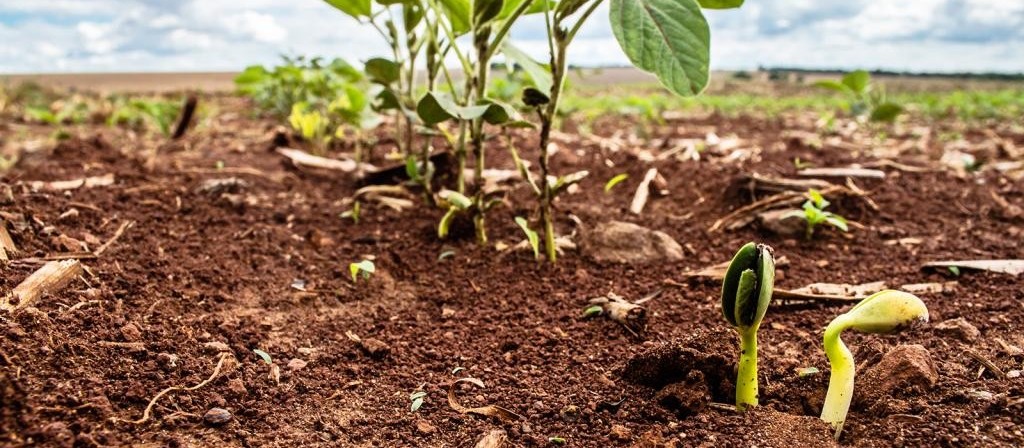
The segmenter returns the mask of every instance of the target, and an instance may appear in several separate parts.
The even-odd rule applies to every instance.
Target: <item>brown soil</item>
[[[880,209],[875,213],[859,198],[836,198],[833,210],[863,225],[846,234],[822,229],[812,241],[772,235],[756,227],[710,234],[712,222],[751,200],[736,184],[745,173],[792,175],[794,157],[825,167],[873,161],[872,154],[809,147],[781,136],[788,129],[814,130],[807,118],[692,117],[657,128],[657,138],[702,138],[709,127],[722,136],[735,134],[760,150],[740,162],[709,152],[699,162],[655,161],[672,194],[652,200],[640,218],[626,212],[633,190],[650,164],[639,161],[637,150],[664,151],[657,143],[628,145],[617,152],[586,139],[564,141],[553,165],[559,173],[590,169],[578,192],[561,198],[558,225],[563,234],[572,231],[571,212],[587,226],[606,219],[626,220],[667,232],[687,249],[685,262],[606,266],[571,251],[554,267],[539,266],[527,252],[500,253],[475,245],[469,225],[457,225],[453,241],[437,241],[434,228],[443,211],[423,207],[399,212],[365,203],[359,224],[339,217],[358,184],[350,176],[294,170],[268,149],[273,121],[248,118],[247,105],[233,98],[203,99],[218,102],[221,115],[177,144],[114,129],[79,127],[72,139],[28,155],[1,179],[13,187],[14,203],[2,207],[21,255],[2,269],[0,292],[6,293],[40,265],[31,259],[63,252],[52,239],[61,233],[96,247],[128,220],[136,223],[99,258],[82,260],[90,268],[82,280],[17,314],[0,317],[0,437],[7,445],[86,446],[145,444],[165,446],[470,446],[494,428],[506,430],[511,446],[551,446],[550,437],[562,437],[569,446],[820,446],[829,442],[828,428],[817,420],[829,369],[820,345],[822,329],[844,307],[826,304],[772,306],[760,331],[761,407],[744,415],[713,404],[730,402],[736,342],[719,312],[716,282],[685,282],[681,273],[727,260],[742,243],[753,240],[769,244],[789,262],[778,271],[777,286],[789,289],[815,282],[858,283],[883,280],[890,285],[957,280],[955,291],[923,295],[934,323],[961,316],[981,330],[978,340],[958,340],[927,326],[895,336],[845,335],[860,361],[869,366],[896,344],[920,343],[930,351],[940,378],[930,392],[902,391],[870,407],[854,405],[840,443],[859,446],[1020,446],[1024,379],[997,376],[965,352],[968,347],[1006,372],[1022,370],[1024,277],[966,271],[960,276],[920,269],[923,262],[947,259],[1021,258],[1022,223],[993,198],[992,192],[1019,206],[1024,204],[1023,184],[994,171],[960,175],[945,169],[919,173],[888,169],[885,181],[857,180]],[[637,337],[611,321],[581,318],[587,299],[613,292],[634,301],[660,289],[664,292],[648,303],[648,330]],[[688,349],[696,356],[686,371],[651,385],[622,375],[627,364]],[[491,239],[513,245],[523,238],[512,217],[530,215],[528,189],[516,184],[508,205],[489,214]],[[522,418],[514,421],[456,412],[447,403],[448,384],[464,376],[479,378],[486,387],[463,383],[454,390],[462,406],[500,405]],[[31,191],[29,181],[65,180],[114,173],[116,184],[61,193]],[[193,386],[212,376],[223,351],[229,354],[213,381],[195,390],[175,390],[159,398],[148,421],[134,425],[157,392],[172,386]],[[979,148],[989,127],[1024,148],[1024,134],[994,123],[964,133]],[[379,271],[368,281],[351,282],[348,264],[372,256]],[[8,120],[0,126],[9,145],[16,135],[39,136],[53,131]],[[677,381],[708,385],[704,399],[679,391],[674,399],[658,388]],[[906,165],[937,161],[942,150],[935,140],[924,151],[895,158]],[[609,118],[593,126],[606,138],[632,124]],[[210,408],[224,408],[232,418],[222,425],[203,421]],[[496,142],[489,161],[496,167],[511,168],[510,159]],[[203,181],[232,177],[244,181],[204,192]],[[603,182],[623,171],[630,179],[605,195]],[[915,139],[909,132],[895,131],[886,147]],[[411,392],[427,392],[421,408],[411,413]],[[531,160],[533,138],[516,139]],[[800,367],[818,367],[820,374],[799,377]],[[389,150],[382,145],[373,156],[378,164]],[[917,244],[893,244],[899,238],[921,238]],[[936,132],[960,123],[931,123]],[[253,349],[265,351],[273,361],[269,366]],[[231,173],[240,166],[261,172]],[[58,219],[73,207],[79,215]]]

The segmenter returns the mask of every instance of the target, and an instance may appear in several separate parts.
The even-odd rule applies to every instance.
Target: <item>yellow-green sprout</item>
[[[831,424],[836,431],[836,438],[838,439],[850,405],[854,388],[855,366],[853,355],[840,338],[842,331],[851,328],[867,333],[882,334],[895,333],[916,323],[928,321],[928,311],[924,303],[917,297],[909,293],[892,290],[885,290],[872,295],[864,299],[847,312],[835,318],[827,327],[824,334],[824,348],[831,367],[831,376],[828,390],[821,415],[821,419]]]
[[[725,319],[736,328],[741,340],[741,349],[736,386],[736,408],[742,410],[758,405],[757,352],[757,332],[772,297],[775,277],[772,249],[766,245],[756,245],[752,242],[743,246],[735,255],[728,268],[723,281],[722,298],[722,309]]]

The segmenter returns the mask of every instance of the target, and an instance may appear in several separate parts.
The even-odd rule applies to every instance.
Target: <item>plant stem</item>
[[[758,397],[759,393],[758,382],[757,327],[747,327],[740,330],[741,348],[736,385],[736,406],[738,410],[743,411],[758,405]]]
[[[838,438],[849,409],[854,389],[855,369],[856,371],[853,355],[840,338],[841,333],[847,326],[843,315],[832,321],[826,329],[824,335],[824,348],[831,367],[831,373],[829,386],[822,411],[821,419],[831,424],[836,431],[835,437]]]

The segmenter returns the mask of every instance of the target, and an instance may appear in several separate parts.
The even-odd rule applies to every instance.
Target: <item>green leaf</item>
[[[363,17],[369,17],[371,13],[371,0],[323,0],[328,4],[340,10],[344,13],[356,19]]]
[[[743,5],[744,0],[699,0],[700,6],[706,9],[728,9],[737,8]]]
[[[468,0],[440,0],[441,7],[445,11],[445,15],[448,19],[451,25],[453,31],[456,36],[462,35],[470,31],[471,27],[471,5]]]
[[[842,84],[848,87],[852,91],[858,94],[862,94],[866,93],[870,84],[870,74],[866,71],[862,70],[858,70],[846,74],[842,79]]]
[[[559,3],[553,0],[532,0],[531,4],[523,14],[524,15],[529,15],[543,13],[546,7],[550,10],[554,10]],[[509,18],[512,14],[525,0],[505,0],[503,9],[496,19],[503,20]],[[544,6],[546,2],[548,6]]]
[[[589,171],[585,170],[581,170],[570,174],[553,179],[550,176],[548,180],[549,187],[552,192],[552,196],[556,196],[570,186],[579,182],[589,175]]]
[[[529,228],[529,225],[525,218],[516,216],[514,220],[527,236],[529,243],[534,253],[535,259],[540,260],[539,240],[539,236],[536,232]]]
[[[573,14],[589,1],[587,0],[560,0],[554,10],[554,15],[556,23],[562,21]]]
[[[472,200],[460,193],[450,190],[445,190],[439,193],[439,196],[460,211],[468,209],[472,206]]]
[[[552,76],[549,70],[524,52],[516,47],[507,40],[502,46],[502,53],[513,62],[520,66],[526,73],[538,91],[543,93],[550,92],[553,83]]]
[[[252,351],[261,358],[264,362],[268,364],[272,364],[272,359],[270,355],[266,352],[262,350],[258,349],[253,349]]]
[[[409,155],[406,159],[406,163],[405,168],[406,174],[412,181],[416,182],[420,182],[420,177],[419,166],[415,156]]]
[[[605,193],[607,193],[615,186],[625,180],[629,177],[629,173],[622,173],[617,175],[612,178],[605,184],[604,189]]]
[[[590,318],[588,317],[593,317],[601,315],[604,311],[603,307],[599,305],[594,305],[585,309],[583,313],[583,317]]]
[[[853,94],[854,92],[850,90],[850,88],[844,84],[838,81],[832,80],[820,80],[813,83],[814,86],[831,90],[839,92],[845,94]]]
[[[504,4],[504,0],[473,0],[473,19],[474,25],[478,27],[489,22],[496,17],[502,12]]]
[[[513,107],[507,104],[493,100],[487,99],[486,104],[487,108],[482,116],[483,120],[492,125],[504,125],[517,118],[518,118],[518,113]]]
[[[375,272],[375,266],[373,262],[368,260],[364,260],[357,263],[351,263],[349,267],[350,272],[353,282],[357,282],[359,273],[362,273],[364,279],[368,279],[370,275]]]
[[[389,85],[398,81],[400,77],[400,65],[393,61],[383,58],[373,58],[366,61],[365,66],[365,72],[373,82],[385,85]]]
[[[454,100],[450,94],[443,92],[427,92],[417,105],[417,114],[424,123],[428,125],[432,125],[452,119],[471,120],[484,116],[488,111],[490,105],[466,106],[468,107],[459,106]]]
[[[876,106],[871,112],[869,119],[875,122],[885,122],[892,123],[903,111],[903,107],[897,104],[889,102],[885,102]]]
[[[612,0],[610,14],[611,25],[616,39],[632,63],[640,69],[654,73],[669,90],[684,96],[699,94],[709,84],[710,30],[696,0]]]
[[[752,242],[750,242],[741,247],[734,256],[729,265],[723,280],[721,303],[723,314],[726,319],[731,325],[735,327],[739,326],[736,320],[735,315],[737,291],[740,283],[740,277],[743,271],[749,269],[755,265],[758,253],[756,245]]]
[[[825,218],[825,221],[834,227],[839,229],[844,232],[848,232],[848,225],[846,219],[841,216],[828,213]]]

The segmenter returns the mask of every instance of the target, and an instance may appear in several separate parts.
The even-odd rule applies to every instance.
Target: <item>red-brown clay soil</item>
[[[626,265],[602,264],[571,250],[553,267],[537,264],[530,254],[476,246],[468,223],[457,223],[451,241],[438,241],[434,229],[443,211],[422,206],[399,211],[364,202],[358,224],[339,217],[358,184],[350,175],[294,169],[270,150],[273,121],[248,118],[248,106],[233,98],[203,99],[220,102],[220,117],[175,145],[99,126],[74,129],[74,138],[27,155],[1,179],[13,189],[13,203],[1,206],[20,253],[2,267],[1,292],[6,293],[42,264],[40,258],[62,252],[60,234],[82,241],[94,250],[127,221],[135,222],[101,257],[81,260],[89,269],[79,280],[21,312],[0,317],[0,436],[5,446],[295,446],[470,447],[491,430],[505,430],[509,446],[554,446],[556,436],[570,446],[827,446],[832,434],[817,418],[830,371],[820,344],[823,327],[846,306],[826,303],[772,305],[760,330],[761,407],[745,415],[708,402],[730,403],[737,341],[720,314],[717,282],[684,279],[683,273],[728,260],[744,241],[769,243],[781,259],[776,287],[791,289],[815,282],[902,284],[956,281],[951,292],[920,294],[931,311],[931,323],[894,336],[844,335],[865,372],[899,343],[925,346],[938,375],[935,386],[899,389],[869,405],[855,403],[839,443],[858,446],[1018,446],[1022,445],[1024,277],[964,270],[961,275],[920,269],[923,262],[947,259],[1022,258],[1022,218],[1006,206],[1024,205],[1022,181],[994,170],[958,174],[937,164],[942,145],[936,139],[893,158],[906,165],[937,167],[920,173],[887,167],[885,180],[856,180],[879,210],[860,198],[833,198],[833,210],[860,224],[846,234],[820,229],[812,241],[770,234],[756,225],[733,231],[708,232],[712,222],[752,200],[739,180],[748,173],[794,177],[794,157],[823,167],[872,162],[872,152],[827,146],[817,150],[783,134],[790,129],[813,131],[813,120],[704,117],[678,119],[654,129],[657,139],[737,135],[750,152],[702,153],[699,161],[643,161],[641,149],[655,155],[670,148],[655,141],[600,145],[600,138],[563,138],[553,164],[559,173],[590,169],[578,191],[559,199],[558,228],[566,235],[574,230],[573,213],[586,227],[614,218],[666,232],[686,248],[684,261]],[[612,292],[635,301],[660,289],[662,294],[647,302],[649,328],[637,336],[608,320],[581,317],[588,299]],[[513,245],[523,238],[512,217],[532,214],[527,186],[512,183],[509,202],[488,214],[491,240]],[[651,165],[664,174],[670,195],[653,199],[640,217],[626,211],[637,184]],[[501,405],[519,416],[505,419],[455,412],[447,401],[448,386],[462,376],[478,378],[486,387],[463,383],[454,390],[462,406]],[[632,382],[630,363],[667,363],[675,391]],[[33,191],[30,182],[64,180],[113,173],[115,184],[59,192]],[[971,147],[984,147],[987,128],[1024,148],[1024,134],[996,123],[980,123],[964,133]],[[6,119],[0,129],[8,144],[19,135],[46,135],[50,130]],[[634,127],[627,118],[605,118],[593,126],[605,141]],[[372,256],[378,272],[367,281],[351,282],[348,264]],[[935,329],[936,323],[961,317],[981,331],[978,337]],[[172,386],[193,387],[214,376],[196,390],[173,390],[158,399],[147,422],[135,423],[157,393]],[[489,161],[496,167],[511,168],[510,158],[495,140]],[[897,128],[881,146],[895,147],[918,138]],[[231,419],[218,425],[203,418],[212,407],[226,410]],[[537,155],[525,133],[515,140],[530,161]],[[623,171],[629,180],[604,194],[603,183]],[[410,393],[427,392],[421,408],[411,413]],[[204,182],[231,177],[243,182],[203,189]],[[800,377],[801,367],[816,367],[821,373]],[[372,162],[385,164],[383,143]],[[956,123],[930,123],[935,133]],[[996,366],[1003,375],[981,365],[978,357]],[[269,353],[270,365],[252,350]]]

